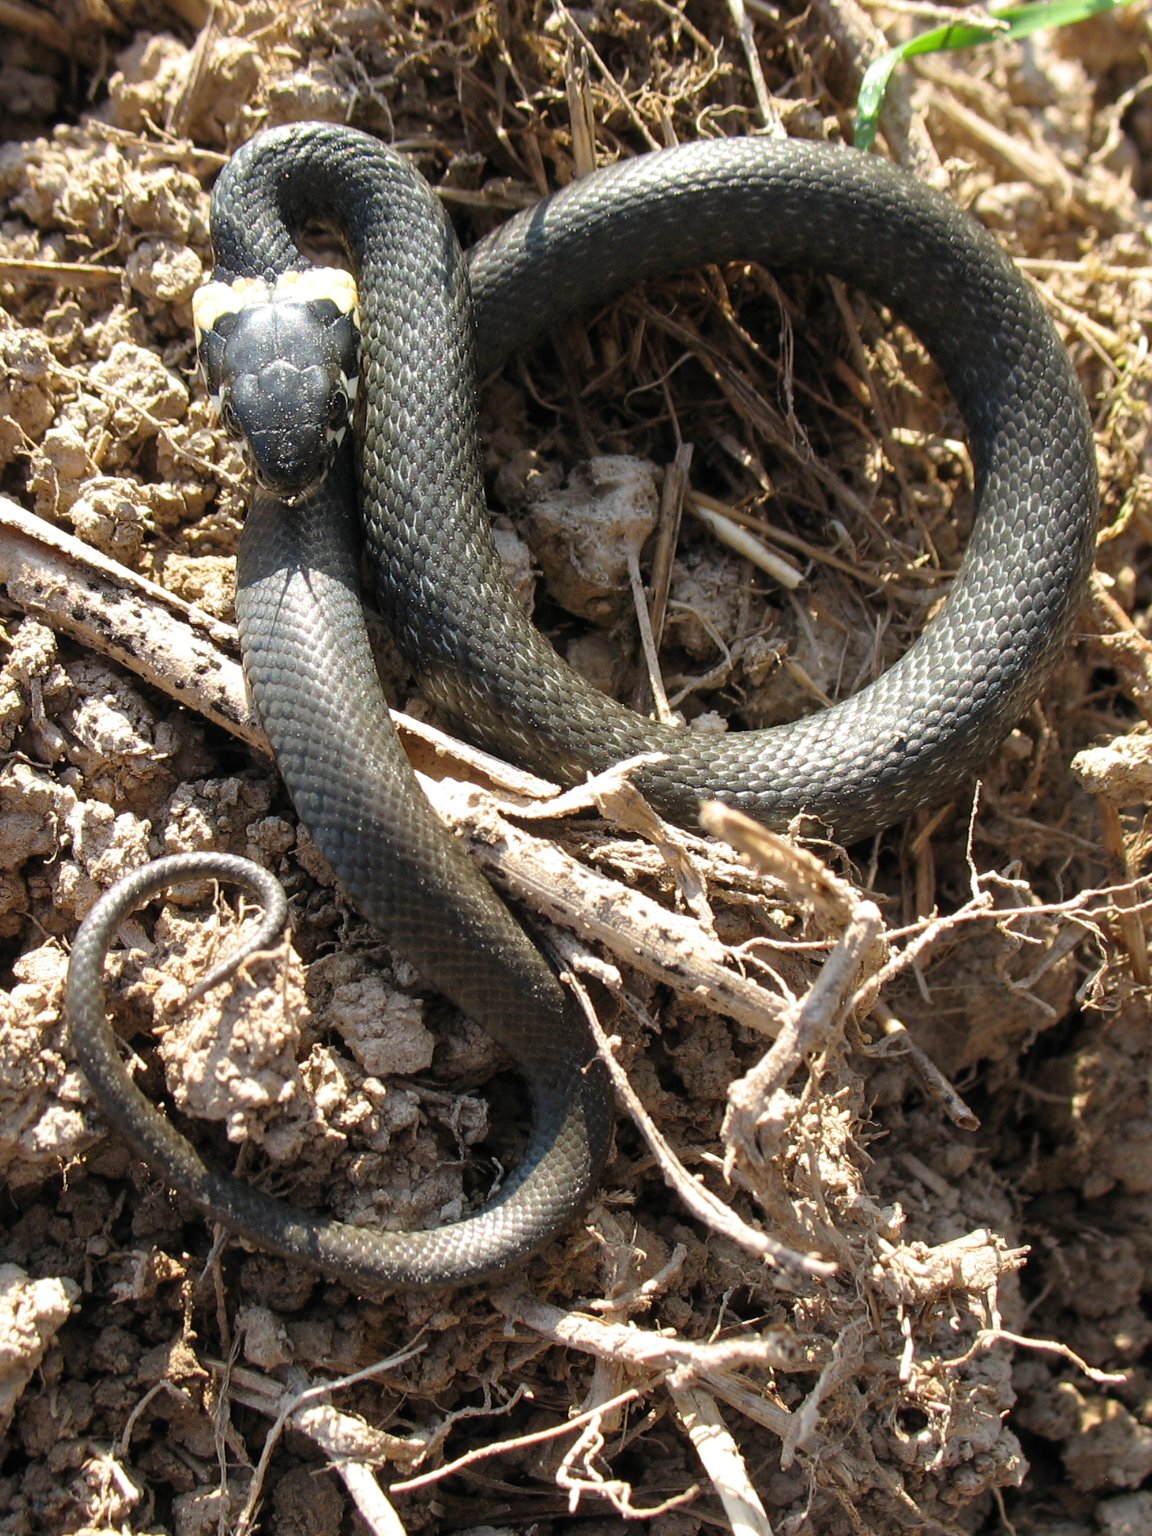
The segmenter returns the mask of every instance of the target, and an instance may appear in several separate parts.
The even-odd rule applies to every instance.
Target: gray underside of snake
[[[427,696],[486,744],[567,783],[644,751],[664,754],[635,781],[664,815],[691,824],[701,796],[718,797],[777,828],[802,815],[843,841],[858,838],[943,797],[972,771],[1035,698],[1066,641],[1092,557],[1096,520],[1096,474],[1086,405],[1066,353],[1035,294],[992,239],[945,198],[874,157],[819,144],[758,138],[712,141],[633,159],[585,178],[510,221],[464,259],[436,197],[403,158],[371,139],[334,126],[300,125],[262,134],[235,155],[216,187],[212,224],[219,273],[260,275],[302,265],[295,236],[310,219],[334,225],[345,242],[360,285],[362,422],[355,449],[361,511],[355,511],[346,464],[295,505],[257,493],[239,554],[237,614],[252,697],[297,810],[354,903],[438,989],[498,1038],[531,1086],[534,1121],[529,1149],[497,1198],[467,1220],[425,1233],[373,1233],[296,1212],[216,1173],[211,1186],[147,1141],[136,1100],[118,1100],[113,1118],[175,1185],[255,1240],[362,1285],[456,1283],[506,1266],[574,1218],[597,1180],[610,1137],[611,1099],[580,1014],[535,946],[431,814],[394,737],[368,645],[357,586],[363,536],[382,610]],[[536,632],[507,588],[493,544],[481,479],[475,381],[550,326],[648,277],[731,258],[831,273],[862,289],[909,325],[934,355],[966,423],[978,482],[974,531],[946,603],[905,657],[866,689],[834,707],[786,726],[707,739],[637,717],[575,676]]]

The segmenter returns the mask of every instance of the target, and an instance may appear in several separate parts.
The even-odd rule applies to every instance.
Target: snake
[[[777,829],[802,825],[849,844],[943,798],[975,770],[1036,698],[1066,644],[1092,563],[1097,517],[1096,469],[1087,406],[1069,357],[1036,292],[994,239],[948,197],[893,165],[845,146],[761,136],[712,139],[641,155],[592,172],[509,219],[464,256],[440,201],[408,159],[370,135],[318,122],[269,129],[238,149],[217,179],[211,210],[216,269],[196,300],[200,358],[226,429],[240,440],[256,481],[237,560],[237,619],[250,695],[298,814],[351,901],[430,984],[493,1034],[529,1085],[533,1125],[523,1156],[500,1190],[468,1217],[428,1230],[374,1232],[301,1211],[209,1166],[131,1082],[107,1020],[102,970],[118,924],[135,903],[173,881],[210,875],[246,886],[267,908],[261,943],[283,917],[265,881],[226,854],[187,854],[147,867],[109,891],[84,922],[73,949],[66,1002],[75,1050],[110,1124],[202,1212],[261,1246],[364,1289],[458,1284],[505,1271],[574,1221],[595,1190],[611,1144],[612,1096],[583,1015],[546,956],[435,817],[396,740],[366,635],[358,567],[365,550],[380,611],[428,699],[482,744],[569,785],[644,753],[633,782],[662,816],[692,826],[702,798],[718,798]],[[605,697],[566,666],[513,597],[496,554],[482,480],[476,382],[560,322],[600,305],[640,281],[727,260],[827,274],[852,284],[911,328],[933,356],[966,426],[976,479],[973,529],[943,605],[903,657],[857,694],[787,725],[715,736],[654,722]],[[319,224],[337,233],[351,268],[313,266],[301,255],[301,234]]]

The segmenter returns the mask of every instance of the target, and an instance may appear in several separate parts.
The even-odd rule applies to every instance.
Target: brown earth
[[[1036,282],[1080,369],[1097,434],[1103,488],[1098,576],[1061,674],[965,795],[828,863],[772,841],[756,874],[722,843],[659,829],[621,792],[604,797],[602,820],[508,822],[485,796],[434,791],[500,876],[565,927],[578,964],[594,953],[617,1001],[605,1021],[660,1143],[621,1112],[615,1155],[587,1223],[501,1285],[372,1300],[214,1235],[108,1132],[70,1055],[59,1012],[70,936],[102,888],[159,851],[211,847],[251,853],[288,881],[296,952],[280,985],[267,965],[228,1000],[175,1007],[233,926],[209,900],[148,908],[127,926],[113,964],[115,1016],[148,1091],[193,1117],[202,1144],[280,1193],[359,1222],[436,1223],[486,1198],[523,1095],[481,1032],[455,1017],[339,900],[243,716],[228,621],[245,477],[195,375],[189,297],[208,268],[207,193],[228,152],[261,126],[314,116],[355,123],[399,145],[442,192],[465,243],[587,167],[678,140],[783,126],[799,137],[846,138],[859,71],[880,44],[934,18],[932,7],[820,0],[808,11],[722,3],[284,5],[0,0],[0,619],[0,922],[8,984],[0,1005],[0,1533],[91,1532],[623,1531],[640,1518],[659,1536],[732,1528],[826,1536],[903,1531],[1152,1534],[1152,1140],[1145,806],[1152,769],[1148,462],[1152,37],[1139,5],[1018,45],[931,57],[897,78],[885,152],[941,185],[996,232]],[[490,380],[482,402],[491,493],[509,555],[526,580],[543,568],[539,619],[573,662],[628,699],[643,671],[626,566],[604,553],[642,542],[682,444],[692,445],[688,491],[758,533],[777,559],[756,570],[686,515],[674,562],[661,669],[676,708],[761,725],[858,687],[918,631],[963,543],[971,474],[954,414],[917,342],[856,296],[735,266],[634,295]],[[836,1266],[828,1276],[770,1267],[761,1233]],[[612,491],[598,544],[583,540],[584,504]],[[412,681],[385,656],[392,697],[412,708]]]

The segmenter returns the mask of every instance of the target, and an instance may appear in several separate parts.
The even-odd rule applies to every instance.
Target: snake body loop
[[[310,219],[331,222],[345,240],[360,286],[362,428],[357,435],[356,471],[368,553],[384,613],[429,695],[487,743],[567,782],[644,751],[665,754],[637,783],[666,815],[690,823],[702,794],[721,798],[778,827],[801,815],[848,841],[944,795],[972,770],[1033,699],[1061,653],[1093,553],[1097,489],[1087,409],[1067,356],[1035,295],[993,241],[946,199],[876,159],[821,145],[760,139],[714,141],[642,157],[590,176],[510,221],[464,259],[434,194],[402,158],[364,134],[316,123],[271,130],[240,149],[218,181],[212,211],[218,282],[276,278],[302,266],[296,238]],[[891,308],[931,349],[967,422],[977,474],[977,514],[970,544],[944,607],[901,661],[857,696],[789,726],[702,740],[634,716],[571,674],[522,614],[502,577],[484,504],[477,436],[470,272],[480,369],[487,372],[554,322],[646,278],[691,265],[740,258],[836,274]],[[609,1097],[583,1025],[542,957],[431,815],[393,737],[364,632],[356,581],[358,534],[346,459],[323,484],[288,504],[259,493],[246,526],[239,560],[237,609],[249,686],[297,810],[354,902],[435,985],[500,1038],[532,1086],[535,1130],[529,1151],[499,1199],[468,1220],[428,1233],[366,1234],[277,1207],[241,1228],[263,1242],[365,1285],[453,1282],[504,1267],[572,1218],[596,1181],[609,1137]],[[168,1181],[199,1195],[198,1176],[152,1153]],[[118,1123],[132,1135],[137,1107],[117,1106]]]

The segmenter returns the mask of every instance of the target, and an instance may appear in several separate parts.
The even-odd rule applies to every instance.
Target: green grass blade
[[[1025,0],[1025,2],[990,13],[986,24],[969,22],[947,24],[918,35],[884,53],[870,65],[863,78],[858,96],[854,138],[857,149],[869,150],[875,142],[878,116],[891,75],[904,58],[976,46],[998,39],[1020,40],[1041,29],[1072,25],[1095,15],[1136,2],[1132,0]]]

